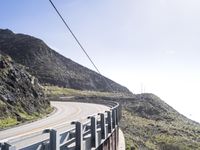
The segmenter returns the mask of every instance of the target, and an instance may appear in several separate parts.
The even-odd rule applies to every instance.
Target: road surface
[[[51,102],[51,105],[55,107],[56,108],[56,112],[52,115],[46,118],[27,124],[9,129],[2,131],[0,131],[0,140],[10,140],[14,138],[20,137],[26,135],[28,135],[35,132],[50,128],[56,128],[56,126],[58,126],[62,124],[70,124],[72,120],[73,121],[82,120],[87,118],[87,116],[89,116],[93,114],[96,114],[100,112],[105,112],[103,111],[109,110],[109,107],[103,105],[93,104],[84,103],[68,102]]]

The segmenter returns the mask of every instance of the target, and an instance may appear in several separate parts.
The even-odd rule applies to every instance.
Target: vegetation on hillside
[[[45,94],[44,96],[43,88],[38,84],[37,79],[32,76],[27,72],[25,71],[23,66],[20,65],[15,63],[9,56],[6,56],[0,55],[0,129],[13,125],[23,122],[33,120],[42,116],[48,113],[52,110],[50,106],[50,102],[49,101],[45,99]]]
[[[78,90],[69,88],[65,88],[56,86],[44,86],[45,91],[46,95],[51,97],[62,96],[74,96],[72,97],[79,96],[83,96],[90,97],[88,96],[105,97],[119,97],[117,98],[124,97],[129,97],[133,95],[133,94],[124,93],[120,93],[104,92],[93,91],[83,90]]]
[[[130,100],[123,104],[123,111],[121,123],[121,127],[125,135],[126,139],[126,149],[129,150],[200,150],[200,124],[190,120],[177,112],[172,108],[166,104],[156,96],[151,94],[144,94],[140,95],[137,95],[134,99]]]

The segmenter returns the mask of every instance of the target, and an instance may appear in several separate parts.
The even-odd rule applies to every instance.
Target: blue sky
[[[180,112],[187,116],[200,122],[199,116],[200,112],[197,107],[200,105],[200,98],[199,94],[200,84],[200,28],[200,0],[95,0],[54,0],[55,4],[61,12],[81,42],[100,70],[104,75],[125,86],[135,93],[139,93],[142,91],[155,93],[157,95]],[[47,0],[21,0],[19,1],[7,0],[0,2],[0,28],[8,28],[17,33],[24,33],[32,35],[42,39],[51,47],[65,56],[83,65],[93,69],[92,66],[73,39],[60,20]]]

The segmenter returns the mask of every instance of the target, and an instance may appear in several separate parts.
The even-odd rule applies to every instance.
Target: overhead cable
[[[73,32],[72,30],[66,22],[59,11],[58,10],[55,5],[52,1],[53,0],[49,0],[49,1],[57,13],[61,19],[62,21],[65,25],[73,37],[80,47],[89,60],[92,64],[93,66],[100,75],[101,75],[100,71],[99,70],[92,59],[91,58],[85,49],[80,42],[76,36]],[[108,84],[112,91],[113,91],[112,87],[111,86],[105,78],[104,76],[103,78],[107,84]]]
[[[86,51],[82,45],[79,41],[78,39],[72,31],[71,29],[62,16],[58,10],[55,6],[53,2],[50,0],[49,0],[52,5],[59,16],[62,20],[65,25],[72,35],[80,47],[88,58],[98,73],[101,74],[99,70],[94,63]]]

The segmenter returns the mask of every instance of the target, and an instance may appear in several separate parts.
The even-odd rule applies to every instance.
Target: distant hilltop
[[[32,75],[38,78],[39,82],[44,85],[53,85],[82,90],[90,90],[108,92],[114,92],[131,93],[127,88],[122,86],[103,76],[85,67],[80,65],[73,61],[63,56],[50,48],[41,40],[37,38],[28,35],[22,34],[16,34],[11,31],[7,29],[0,29],[0,53],[8,55],[16,62],[25,66],[26,66],[28,72]]]

